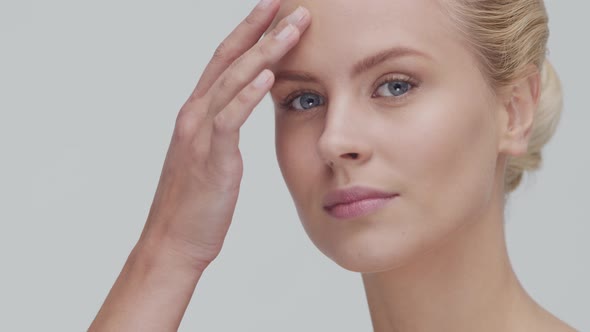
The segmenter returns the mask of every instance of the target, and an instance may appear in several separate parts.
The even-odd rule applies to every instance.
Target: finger
[[[309,11],[302,7],[298,7],[300,8],[284,18],[272,32],[267,35],[255,46],[245,53],[233,63],[226,70],[213,85],[209,92],[211,102],[209,108],[210,116],[213,117],[230,102],[238,92],[242,90],[254,77],[264,69],[277,62],[295,46],[299,40],[302,33],[309,26],[310,20]]]
[[[209,89],[218,77],[232,62],[258,42],[261,36],[266,30],[273,20],[280,6],[280,2],[276,0],[269,0],[267,1],[261,1],[239,25],[220,43],[202,74],[191,96],[195,98],[199,98],[206,94]]]
[[[239,138],[239,130],[258,103],[262,100],[271,87],[274,82],[274,76],[271,70],[265,69],[236,96],[227,106],[224,110],[218,113],[214,119],[209,158],[218,167],[222,167],[232,161],[228,158],[235,158],[235,154],[238,150]]]
[[[257,78],[244,88],[222,111],[217,114],[215,120],[225,131],[230,132],[238,130],[250,115],[253,109],[261,100],[264,96],[267,90],[263,91],[268,85],[272,86],[272,82],[274,79],[274,74],[268,69],[264,69],[257,77]]]

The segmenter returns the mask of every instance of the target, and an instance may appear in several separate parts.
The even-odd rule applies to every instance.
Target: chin
[[[402,267],[425,253],[443,239],[450,229],[440,229],[434,231],[426,225],[423,218],[400,218],[400,216],[389,216],[385,213],[362,219],[345,221],[330,219],[321,213],[306,217],[299,213],[299,217],[308,236],[316,247],[325,255],[341,267],[350,271],[362,273],[372,273],[386,271]]]

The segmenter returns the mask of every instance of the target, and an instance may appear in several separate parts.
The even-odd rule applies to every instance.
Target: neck
[[[455,233],[442,244],[408,263],[403,266],[388,271],[362,274],[366,294],[374,330],[378,332],[467,331],[513,331],[527,323],[525,318],[530,318],[539,310],[537,305],[526,293],[520,284],[509,262],[504,234],[503,204],[495,202],[489,206],[499,208],[488,211],[483,219],[467,224]]]

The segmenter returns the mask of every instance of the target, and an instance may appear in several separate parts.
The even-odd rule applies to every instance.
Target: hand
[[[266,7],[258,6],[246,17],[218,47],[193,92],[179,112],[154,199],[144,228],[139,243],[149,243],[149,247],[179,256],[203,271],[219,254],[233,216],[243,172],[242,157],[238,146],[240,127],[274,84],[274,73],[265,68],[278,61],[295,45],[310,22],[309,12],[303,8],[298,12],[304,15],[299,19],[290,15],[279,22],[276,28],[260,39],[278,12],[279,1],[271,1]]]

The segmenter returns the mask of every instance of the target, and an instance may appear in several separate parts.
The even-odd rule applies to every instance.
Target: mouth
[[[338,204],[329,208],[324,208],[331,216],[336,218],[341,219],[355,218],[365,216],[371,213],[376,211],[391,201],[397,196],[386,198],[380,198],[366,199],[350,203],[342,204]]]
[[[382,191],[374,188],[356,186],[346,189],[342,189],[329,192],[324,199],[324,210],[331,216],[339,219],[343,219],[359,217],[367,215],[376,211],[392,201],[399,195],[398,193]]]

